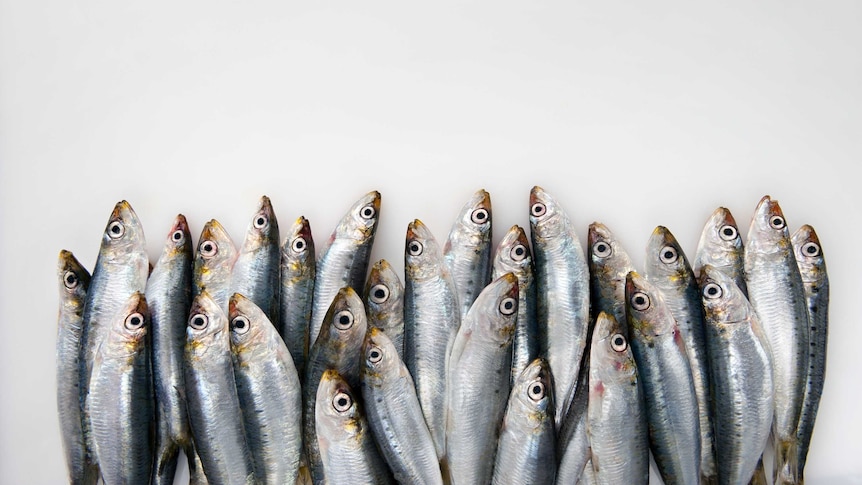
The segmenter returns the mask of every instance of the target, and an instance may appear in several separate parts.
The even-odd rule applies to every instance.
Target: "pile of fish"
[[[384,259],[368,266],[380,212],[380,193],[367,193],[346,212],[324,248],[316,250],[308,220],[300,216],[282,240],[270,200],[263,196],[239,248],[218,221],[208,221],[194,246],[186,219],[179,214],[168,232],[159,261],[150,269],[141,222],[127,202],[118,202],[109,219],[92,275],[67,251],[61,251],[58,270],[60,294],[57,373],[57,399],[70,484],[173,484],[180,449],[188,458],[192,484],[489,484],[647,484],[651,454],[665,484],[731,484],[768,483],[762,460],[770,434],[774,440],[773,483],[800,485],[824,382],[829,284],[819,239],[809,225],[791,235],[778,203],[766,195],[756,207],[745,244],[730,211],[719,207],[706,222],[692,265],[669,229],[659,226],[648,240],[644,270],[638,273],[614,233],[600,223],[590,224],[586,253],[578,242],[577,227],[548,192],[534,186],[529,199],[530,240],[522,227],[512,226],[494,249],[490,195],[481,189],[465,204],[443,245],[418,218],[407,226],[403,282]]]

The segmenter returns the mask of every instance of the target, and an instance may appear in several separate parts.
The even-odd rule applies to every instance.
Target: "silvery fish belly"
[[[280,300],[279,318],[280,322],[278,330],[289,350],[300,378],[304,378],[305,364],[310,344],[309,339],[309,327],[311,318],[313,293],[316,270],[315,249],[309,222],[303,216],[295,221],[281,247],[281,267],[280,271],[281,283],[279,296]]]
[[[372,265],[365,287],[365,302],[369,327],[377,328],[386,333],[397,350],[399,358],[403,358],[404,340],[404,288],[397,274],[386,260],[380,260]]]
[[[58,316],[56,351],[57,355],[56,377],[57,385],[57,407],[69,484],[95,484],[98,479],[98,472],[94,465],[94,457],[88,455],[82,427],[82,415],[80,405],[80,368],[78,363],[81,344],[83,309],[90,280],[90,274],[78,261],[70,251],[61,250],[59,257],[57,270],[60,300]]]
[[[492,277],[496,279],[506,273],[511,272],[518,278],[519,297],[518,310],[513,346],[513,354],[511,374],[510,380],[512,384],[526,367],[539,356],[539,350],[538,329],[536,315],[536,287],[534,277],[533,261],[527,237],[523,229],[518,226],[513,226],[502,239],[494,255]]]
[[[328,369],[321,377],[316,396],[315,419],[321,459],[327,485],[345,485],[364,484],[373,485],[394,483],[386,464],[379,454],[370,430],[355,396],[347,382],[334,370]]]
[[[575,393],[569,406],[568,411],[561,424],[557,439],[558,466],[556,478],[556,484],[563,485],[577,483],[579,479],[583,479],[583,474],[588,470],[593,476],[590,458],[590,447],[587,426],[589,395],[589,353],[586,353],[579,375]]]
[[[193,246],[186,218],[180,214],[175,219],[165,240],[161,255],[147,282],[146,295],[151,318],[152,365],[156,408],[156,421],[157,425],[155,457],[152,479],[153,484],[173,484],[180,448],[187,455],[192,483],[206,483],[196,458],[186,406],[182,363],[186,334],[186,324],[191,306]]]
[[[439,458],[443,459],[445,442],[447,379],[451,349],[460,325],[460,313],[454,284],[445,267],[439,246],[428,228],[417,219],[408,226],[405,253],[405,283],[404,306],[405,339],[404,362],[414,380],[419,401]]]
[[[750,227],[745,254],[745,271],[747,280],[748,296],[768,339],[772,355],[775,391],[773,434],[776,451],[773,470],[773,479],[778,483],[797,484],[797,452],[796,433],[806,385],[809,352],[808,335],[808,317],[802,281],[796,262],[786,222],[778,203],[766,195],[758,204]]]
[[[344,287],[352,287],[360,297],[366,278],[370,256],[379,217],[381,198],[379,192],[373,191],[360,198],[344,215],[323,249],[318,256],[313,301],[311,324],[309,331],[310,342],[314,342],[319,332],[325,315],[338,291]]]
[[[588,266],[575,229],[565,212],[541,187],[535,186],[530,193],[530,222],[536,272],[537,300],[537,313],[540,355],[548,359],[554,377],[555,417],[558,428],[566,412],[566,407],[571,400],[577,380],[579,368],[586,344],[590,310],[589,273]]]
[[[320,380],[327,369],[333,369],[346,380],[351,387],[358,387],[361,367],[360,353],[367,328],[367,319],[362,301],[356,292],[350,287],[344,287],[337,293],[324,319],[319,336],[312,346],[306,366],[306,375],[303,391],[303,437],[307,460],[315,484],[323,483],[324,477],[315,424],[315,401]]]
[[[194,299],[188,320],[187,339],[184,354],[184,375],[189,417],[196,447],[208,482],[213,485],[256,484],[252,459],[246,439],[246,434],[236,387],[230,345],[230,332],[228,319],[218,304],[204,291]]]
[[[697,401],[700,435],[700,470],[703,482],[707,484],[714,483],[717,478],[714,447],[713,427],[709,405],[711,401],[709,390],[709,372],[703,324],[703,314],[699,290],[694,273],[680,245],[671,232],[663,226],[658,226],[648,241],[645,260],[645,274],[650,283],[661,293],[663,301],[678,326],[685,348]]]
[[[238,396],[244,420],[247,440],[255,466],[255,476],[260,484],[291,484],[296,481],[302,447],[302,395],[300,383],[293,361],[285,344],[263,310],[251,300],[239,294],[234,294],[229,301],[230,341]]]
[[[238,256],[238,250],[224,227],[217,220],[213,219],[206,223],[199,238],[193,269],[193,298],[205,292],[211,297],[223,312],[227,313],[227,305],[230,294],[231,275],[234,264]]]
[[[367,333],[363,349],[362,396],[367,407],[366,414],[377,443],[395,478],[400,483],[442,485],[443,481],[433,440],[425,422],[412,378],[400,358],[393,342],[383,330],[371,326]]]
[[[239,293],[247,297],[263,310],[269,320],[278,322],[279,295],[280,239],[278,224],[269,197],[262,196],[257,209],[248,226],[244,241],[231,272],[231,294]]]
[[[705,316],[705,329],[714,404],[715,447],[719,482],[723,484],[746,484],[751,480],[767,442],[773,415],[773,386],[771,356],[767,342],[754,311],[740,290],[729,276],[706,264],[702,269],[699,279]]]
[[[511,273],[507,273],[487,286],[475,301],[460,328],[450,355],[450,371],[448,385],[448,413],[446,423],[446,467],[449,472],[449,481],[452,485],[475,484],[488,484],[492,477],[497,440],[509,390],[509,374],[511,366],[511,348],[517,311],[518,293],[517,278]]]
[[[705,224],[700,237],[693,266],[694,275],[699,275],[703,266],[708,264],[730,276],[745,295],[747,295],[747,288],[745,283],[744,264],[744,245],[736,222],[729,210],[723,207],[719,207],[712,214]]]
[[[590,272],[590,282],[591,312],[594,318],[603,311],[609,313],[619,322],[625,321],[625,291],[626,275],[634,269],[630,258],[620,243],[609,229],[603,224],[595,222],[589,226],[588,235],[588,257]]]
[[[697,397],[683,337],[671,310],[665,302],[659,289],[635,272],[630,272],[627,277],[625,292],[629,339],[637,367],[645,402],[651,449],[660,473],[665,484],[699,484],[701,480],[701,438]]]
[[[603,485],[638,484],[646,485],[649,480],[649,449],[647,421],[638,370],[622,326],[608,313],[600,313],[597,319],[590,348],[588,424],[588,434],[591,447],[592,468],[595,474],[595,483]]]
[[[824,382],[825,374],[828,327],[829,283],[824,257],[819,238],[811,226],[805,225],[794,233],[792,240],[797,263],[803,282],[803,288],[809,316],[809,347],[810,351],[805,393],[797,433],[798,449],[797,466],[799,483],[803,482],[803,474]]]
[[[491,260],[492,216],[490,195],[484,190],[478,190],[462,208],[450,231],[443,249],[443,255],[446,266],[451,275],[458,294],[461,316],[463,318],[479,294],[490,281],[491,273]]]
[[[548,364],[544,359],[536,359],[528,365],[516,380],[510,394],[501,429],[492,482],[496,485],[519,485],[531,483],[542,484],[553,484],[557,465],[556,460],[554,407],[552,391],[552,381]]]
[[[152,464],[152,437],[154,425],[152,379],[150,368],[150,351],[148,343],[149,317],[146,301],[142,293],[136,292],[128,298],[123,307],[115,316],[107,335],[96,353],[90,385],[89,405],[94,445],[102,479],[106,485],[133,483],[149,483]]]

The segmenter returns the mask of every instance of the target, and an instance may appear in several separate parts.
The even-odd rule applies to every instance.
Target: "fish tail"
[[[792,440],[779,440],[776,445],[775,456],[775,460],[773,469],[774,485],[798,485],[801,483],[797,476],[797,446],[796,441]]]

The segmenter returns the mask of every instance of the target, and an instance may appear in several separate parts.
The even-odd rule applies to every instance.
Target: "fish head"
[[[494,258],[494,269],[495,273],[500,274],[508,272],[522,273],[531,267],[532,263],[532,259],[529,241],[523,228],[517,225],[513,225],[507,232],[498,245]]]
[[[513,338],[519,302],[518,278],[511,272],[503,275],[486,286],[475,300],[465,317],[466,325],[474,330],[474,335],[478,338],[485,338],[503,345],[510,343]]]
[[[228,352],[230,346],[228,318],[219,306],[206,291],[203,291],[193,299],[187,326],[186,353],[194,357],[200,357],[204,355],[212,348],[216,348],[218,352]]]
[[[302,264],[310,258],[314,259],[315,253],[313,239],[309,221],[305,217],[301,216],[291,226],[289,234],[286,238],[282,246],[282,255],[284,260],[297,264]]]
[[[63,300],[78,302],[78,304],[83,305],[90,280],[90,274],[69,250],[61,250],[58,259],[57,273],[58,277],[60,294],[68,296]]]
[[[390,338],[379,328],[371,327],[366,334],[362,350],[363,360],[362,374],[364,382],[374,385],[387,376],[391,376],[399,372],[401,367],[401,363],[396,349]]]
[[[544,422],[553,422],[555,409],[554,405],[553,384],[550,366],[547,360],[542,358],[538,358],[529,363],[517,377],[513,385],[512,397],[509,404],[517,406],[522,410],[522,414],[528,416],[530,421],[537,427]]]
[[[565,231],[568,224],[568,218],[564,211],[550,194],[546,192],[540,186],[534,186],[531,191],[529,201],[529,217],[531,228],[531,233],[534,241],[538,238],[545,239],[557,236]]]
[[[778,201],[767,195],[761,199],[756,208],[750,226],[747,241],[747,250],[765,254],[786,251],[791,245],[789,229]]]
[[[710,216],[703,228],[698,246],[698,252],[694,270],[699,274],[701,265],[708,264],[715,266],[729,266],[741,259],[743,248],[742,238],[735,220],[730,211],[724,207],[719,207]]]
[[[795,256],[804,282],[815,284],[823,281],[827,278],[825,263],[821,245],[818,237],[812,226],[808,225],[803,225],[793,234],[791,239],[793,244]]]
[[[594,384],[629,381],[636,385],[637,381],[637,369],[625,330],[613,316],[605,312],[601,312],[597,317],[592,340],[590,354],[590,391],[592,395]]]
[[[363,303],[356,291],[349,287],[344,287],[337,292],[324,318],[318,339],[322,339],[333,346],[347,346],[358,342],[360,345],[363,340],[367,329],[367,318]]]
[[[142,225],[137,215],[129,203],[124,200],[117,203],[112,212],[103,234],[100,257],[105,257],[114,262],[124,262],[138,253],[145,252],[145,238]]]
[[[279,231],[276,217],[270,199],[264,195],[260,199],[256,210],[249,223],[242,249],[245,252],[252,252],[261,247],[278,244]]]
[[[357,435],[364,431],[361,422],[361,415],[355,395],[346,381],[336,370],[330,369],[323,372],[317,391],[315,406],[315,419],[322,449],[327,441],[341,441]]]
[[[375,190],[366,194],[354,203],[339,223],[331,239],[337,238],[348,238],[361,243],[366,241],[374,237],[379,219],[381,200],[381,194]]]
[[[198,242],[196,259],[202,267],[212,267],[224,265],[232,266],[238,255],[237,249],[231,238],[224,227],[217,220],[212,219],[204,226]]]
[[[710,265],[705,265],[701,270],[698,282],[700,288],[702,304],[704,310],[705,322],[712,325],[723,325],[740,323],[748,320],[753,312],[747,299],[731,277],[720,270]]]
[[[672,333],[676,330],[677,326],[670,308],[665,304],[660,290],[635,271],[630,271],[626,277],[625,293],[626,315],[630,337],[635,338],[635,331],[639,339],[648,342],[659,336]]]
[[[247,352],[257,350],[264,351],[273,350],[277,345],[273,337],[277,332],[266,315],[253,301],[238,293],[234,293],[230,298],[228,316],[229,323],[231,348],[234,354],[242,356]]]
[[[405,272],[410,279],[417,280],[424,280],[438,276],[445,271],[442,254],[436,240],[428,227],[417,218],[408,225],[405,247]]]
[[[146,299],[143,293],[135,292],[128,297],[121,310],[117,313],[113,322],[110,336],[106,344],[111,348],[112,355],[132,355],[146,349],[146,339],[150,323],[150,318]]]
[[[182,214],[178,214],[175,218],[165,240],[165,244],[163,254],[171,258],[181,255],[187,255],[191,257],[193,250],[192,240],[188,223],[186,217]]]
[[[385,259],[381,259],[372,265],[365,287],[366,303],[367,312],[378,314],[387,312],[393,307],[402,299],[403,291],[403,286],[397,274]]]
[[[479,189],[472,196],[461,209],[457,218],[450,231],[447,246],[457,244],[468,247],[481,247],[491,238],[492,218],[492,212],[490,194],[483,189]]]
[[[632,263],[627,253],[607,226],[599,222],[595,222],[589,225],[588,234],[588,245],[587,249],[590,268],[593,273],[609,274],[610,278],[624,278],[625,274],[612,274],[626,271],[632,267]]]
[[[647,244],[645,265],[647,274],[651,277],[658,277],[676,282],[680,282],[690,277],[691,271],[690,266],[681,246],[671,232],[665,226],[657,226],[653,232]]]

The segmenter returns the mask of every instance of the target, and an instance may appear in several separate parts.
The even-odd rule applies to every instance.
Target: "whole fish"
[[[106,485],[133,483],[149,483],[152,466],[152,437],[154,425],[152,381],[149,342],[149,315],[145,298],[141,292],[135,292],[129,297],[120,311],[115,316],[108,333],[96,352],[90,384],[89,405],[94,445],[102,479]]]
[[[224,227],[217,220],[213,219],[205,224],[199,239],[193,270],[193,298],[206,291],[223,312],[226,313],[230,291],[232,268],[238,256],[238,250]]]
[[[491,264],[492,216],[490,195],[484,190],[479,189],[462,208],[449,233],[443,252],[444,261],[455,285],[459,300],[461,317],[463,318],[479,294],[490,281],[491,275]]]
[[[90,282],[83,311],[80,355],[79,359],[80,403],[83,414],[83,428],[86,445],[92,455],[93,447],[87,398],[90,387],[90,379],[96,352],[110,334],[113,320],[131,295],[145,290],[149,266],[144,233],[139,219],[127,201],[121,201],[115,205],[103,235],[100,249]]]
[[[378,328],[385,332],[391,340],[397,351],[399,358],[403,358],[404,340],[404,315],[403,311],[404,299],[404,288],[397,274],[386,260],[380,260],[372,265],[365,287],[365,303],[368,320],[369,328]]]
[[[829,284],[823,251],[818,237],[812,226],[804,225],[793,234],[792,239],[797,263],[803,282],[803,287],[809,315],[809,331],[808,338],[810,350],[806,386],[797,434],[798,445],[797,466],[799,483],[803,483],[803,473],[806,462],[825,377],[828,327]]]
[[[416,390],[426,423],[434,441],[438,456],[443,459],[445,447],[447,377],[449,370],[449,357],[460,323],[460,313],[454,284],[443,262],[442,254],[436,241],[429,229],[418,218],[408,225],[405,250],[404,337],[404,362],[414,380]]]
[[[796,434],[806,385],[809,355],[808,328],[808,317],[802,279],[797,265],[787,225],[778,202],[765,195],[758,205],[750,227],[745,254],[745,271],[749,299],[768,339],[772,355],[775,391],[773,425],[773,438],[775,445],[775,455],[773,471],[773,482],[783,484],[798,484],[797,469],[798,448]]]
[[[234,365],[237,393],[244,420],[247,440],[255,466],[255,476],[259,483],[270,484],[294,484],[298,475],[300,455],[302,450],[302,395],[300,383],[293,361],[286,346],[263,310],[251,300],[239,294],[233,294],[229,302],[230,342]]]
[[[316,395],[315,416],[322,466],[325,471],[326,485],[388,484],[393,482],[387,466],[380,456],[369,428],[358,402],[349,385],[335,370],[329,369],[322,374]]]
[[[80,367],[78,363],[81,342],[83,309],[90,280],[90,274],[78,261],[70,251],[60,250],[57,272],[59,285],[60,302],[58,314],[57,341],[56,347],[57,357],[56,377],[57,385],[57,406],[69,484],[95,484],[98,479],[98,472],[93,463],[94,457],[88,456],[82,426],[82,417],[80,405]]]
[[[367,406],[367,418],[381,452],[399,483],[442,485],[443,481],[433,440],[425,422],[411,376],[397,353],[397,349],[386,332],[378,328],[370,327],[366,335],[363,349],[362,396]]]
[[[523,229],[517,225],[512,226],[500,242],[493,258],[493,265],[492,278],[496,279],[509,272],[513,273],[518,279],[519,296],[518,313],[513,344],[513,355],[510,381],[513,386],[517,378],[530,363],[539,356],[539,345],[536,315],[536,286],[534,280],[533,260],[526,235]]]
[[[588,423],[588,433],[591,449],[591,460],[597,484],[605,485],[646,485],[649,481],[649,450],[647,421],[638,370],[622,326],[609,314],[601,312],[597,318],[590,349]]]
[[[314,342],[319,332],[325,316],[337,292],[344,287],[352,287],[362,298],[361,292],[366,279],[370,256],[379,217],[381,197],[379,192],[372,191],[357,200],[343,217],[329,239],[328,243],[319,256],[317,262],[310,332],[310,342]]]
[[[303,389],[303,436],[306,455],[314,484],[322,484],[324,479],[324,471],[315,424],[315,401],[319,384],[326,369],[333,369],[353,386],[358,388],[361,365],[361,349],[367,328],[367,319],[362,301],[352,287],[345,287],[338,291],[323,321],[320,333],[311,348],[306,366],[306,376]]]
[[[723,207],[719,207],[711,215],[704,227],[698,244],[693,268],[695,275],[699,275],[703,266],[708,264],[719,270],[723,271],[731,277],[743,293],[747,295],[744,270],[744,245],[737,224],[730,211]]]
[[[189,417],[196,447],[208,482],[213,485],[256,484],[252,459],[247,442],[234,373],[230,345],[230,330],[227,316],[205,290],[193,300],[187,330],[187,339],[184,354],[184,375]]]
[[[239,293],[253,301],[266,315],[269,320],[277,322],[279,305],[280,236],[277,220],[268,196],[262,196],[257,209],[248,226],[245,238],[231,272],[231,294]]]
[[[535,258],[537,297],[537,313],[540,355],[548,359],[554,378],[555,418],[559,427],[574,392],[581,360],[586,345],[590,309],[589,272],[587,263],[574,226],[564,211],[555,200],[540,187],[534,186],[530,195],[530,220],[532,243]]]
[[[773,375],[769,347],[754,311],[731,277],[705,264],[699,277],[704,310],[707,348],[710,361],[715,433],[716,462],[720,484],[746,484],[751,480],[767,442],[773,413]]]
[[[556,469],[555,428],[552,380],[549,367],[544,359],[536,359],[526,367],[513,386],[503,420],[496,456],[492,483],[496,485],[510,484],[519,485],[528,483],[549,484],[554,483]]]
[[[187,455],[192,483],[206,483],[197,463],[184,394],[183,355],[186,338],[186,324],[191,306],[193,245],[186,218],[181,213],[175,219],[168,234],[160,257],[147,281],[146,296],[151,318],[152,367],[156,404],[155,409],[157,422],[154,465],[151,483],[173,485],[180,448]]]
[[[517,277],[511,273],[507,273],[487,286],[475,301],[460,328],[450,356],[446,428],[446,468],[449,472],[449,483],[453,485],[470,484],[488,484],[492,477],[497,440],[510,388],[509,383],[512,356],[511,347],[517,313],[518,294]]]
[[[707,355],[703,323],[704,318],[699,288],[693,271],[681,246],[673,235],[666,227],[658,226],[653,232],[647,244],[645,263],[645,275],[651,284],[660,292],[662,300],[678,326],[684,344],[696,396],[700,435],[700,469],[703,483],[708,484],[715,483],[717,479],[714,445],[713,426],[709,407],[711,400],[709,389],[709,365]]]
[[[303,216],[295,221],[281,247],[281,283],[280,292],[279,331],[290,352],[300,379],[304,378],[305,361],[307,357],[309,346],[309,327],[311,318],[313,293],[316,270],[315,249],[309,222]]]
[[[660,473],[665,484],[701,484],[701,441],[699,409],[690,366],[683,337],[670,308],[664,301],[660,290],[635,272],[630,272],[627,277],[625,291],[627,320],[631,347],[637,366],[645,403],[651,449]]]
[[[590,284],[591,310],[593,321],[601,311],[609,313],[619,322],[624,322],[626,317],[626,302],[625,297],[626,275],[635,269],[630,258],[622,245],[605,225],[595,221],[589,226],[588,235],[588,245],[587,249],[590,273]]]

